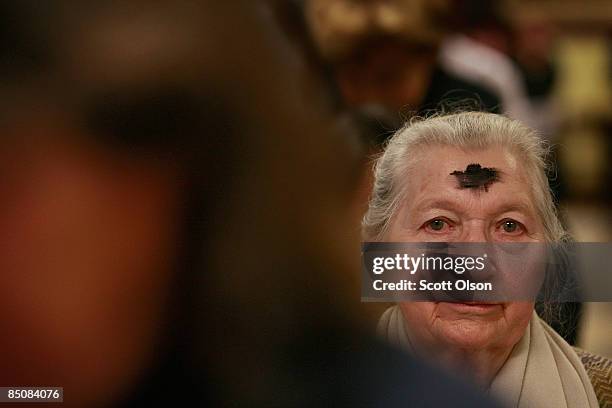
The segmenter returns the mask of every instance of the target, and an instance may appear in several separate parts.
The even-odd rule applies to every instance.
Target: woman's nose
[[[479,223],[474,223],[466,226],[462,232],[461,242],[489,242],[490,238],[485,227],[484,223],[478,222]]]

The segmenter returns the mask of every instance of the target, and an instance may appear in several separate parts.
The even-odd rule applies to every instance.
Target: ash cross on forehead
[[[449,175],[454,175],[457,179],[459,183],[459,188],[463,189],[466,188],[470,188],[479,190],[483,189],[488,192],[488,188],[492,183],[500,180],[499,171],[493,168],[481,167],[481,164],[469,164],[464,171],[454,171]]]

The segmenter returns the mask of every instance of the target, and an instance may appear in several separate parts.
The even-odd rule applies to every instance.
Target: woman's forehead
[[[513,153],[501,146],[495,146],[484,148],[463,148],[451,146],[441,146],[435,145],[420,148],[413,153],[416,157],[415,163],[417,172],[434,170],[442,173],[449,174],[455,171],[463,171],[470,164],[479,164],[483,167],[496,168],[505,173],[513,173],[521,170]]]
[[[410,163],[407,178],[410,184],[429,184],[435,181],[441,182],[449,180],[458,180],[452,173],[465,173],[469,165],[476,165],[485,169],[494,169],[499,173],[500,179],[504,176],[519,180],[524,180],[525,175],[517,160],[513,154],[503,147],[494,147],[474,149],[466,149],[449,146],[431,146],[418,149],[413,152],[413,158],[409,159]]]
[[[422,207],[422,203],[439,201],[440,199],[475,200],[494,205],[501,201],[515,201],[522,206],[531,206],[531,188],[524,172],[512,154],[500,147],[494,147],[485,149],[469,150],[450,147],[436,147],[423,149],[418,159],[411,168],[406,180],[408,190],[406,198],[409,203]]]

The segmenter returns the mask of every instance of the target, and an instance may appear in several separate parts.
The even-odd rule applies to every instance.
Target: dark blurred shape
[[[512,44],[512,28],[502,9],[503,3],[498,0],[454,0],[456,12],[453,16],[452,21],[457,31],[465,33],[471,36],[480,42],[507,55],[511,52]]]
[[[19,75],[30,74],[48,67],[50,57],[47,40],[41,31],[20,24],[25,16],[28,20],[36,19],[37,24],[41,23],[39,14],[33,16],[24,12],[22,5],[3,1],[0,5],[0,61],[2,81],[11,80]],[[38,13],[44,13],[47,5],[41,4]]]
[[[0,383],[65,386],[65,406],[406,406],[491,406],[450,378],[376,342],[361,326],[356,297],[359,235],[349,211],[359,160],[351,151],[351,138],[342,133],[328,85],[299,41],[291,42],[274,16],[286,16],[282,2],[217,1],[54,2],[39,20],[36,2],[25,1],[6,17],[28,38],[35,38],[47,62],[38,64],[17,83],[4,76],[0,105],[12,107],[4,119],[10,130],[4,143],[7,167],[2,174],[7,198],[3,204],[2,268],[7,271],[1,299],[2,348],[15,351],[4,360]],[[2,72],[21,71],[13,55],[28,54],[4,49]]]
[[[96,134],[105,135],[113,144],[120,143],[124,145],[141,146],[166,146],[188,135],[200,133],[206,129],[196,127],[202,120],[199,107],[206,104],[191,95],[188,90],[170,89],[141,94],[135,93],[127,93],[123,95],[109,95],[101,96],[85,113],[86,127]]]
[[[304,4],[303,0],[273,0],[269,2],[273,8],[273,12],[277,21],[287,38],[298,51],[301,55],[307,68],[311,71],[312,76],[318,78],[322,81],[324,86],[318,87],[320,92],[324,92],[321,100],[330,104],[331,109],[336,110],[342,110],[344,106],[338,85],[335,81],[331,67],[321,58],[314,39],[309,31],[308,24],[304,11]]]

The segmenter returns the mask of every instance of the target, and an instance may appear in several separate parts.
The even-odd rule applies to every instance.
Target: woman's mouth
[[[440,302],[439,305],[445,308],[448,308],[459,313],[468,314],[475,314],[477,315],[494,313],[502,311],[502,303],[469,302]]]

